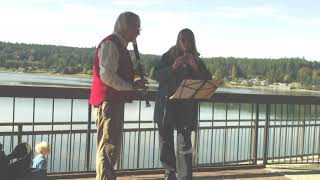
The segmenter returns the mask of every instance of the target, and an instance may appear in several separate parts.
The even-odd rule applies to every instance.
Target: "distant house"
[[[271,86],[275,89],[280,90],[290,90],[291,88],[285,83],[273,83],[273,86]]]
[[[298,89],[302,88],[302,84],[300,83],[289,83],[288,86],[292,89]]]
[[[266,80],[262,80],[264,81],[261,81],[261,85],[264,86],[268,86],[269,84],[270,83]]]
[[[249,86],[249,81],[245,80],[242,80],[240,84],[244,86]]]

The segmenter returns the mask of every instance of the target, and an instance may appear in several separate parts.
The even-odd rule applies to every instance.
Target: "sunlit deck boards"
[[[195,180],[222,180],[231,179],[236,180],[234,179],[247,180],[289,180],[289,179],[278,173],[273,173],[268,171],[264,169],[248,169],[244,170],[227,170],[223,171],[201,172],[195,172],[193,176]],[[154,175],[144,175],[126,176],[122,176],[117,179],[119,180],[162,180],[164,175],[160,174],[156,174]],[[71,180],[95,180],[94,176],[91,178],[75,178]],[[55,180],[63,180],[59,178]]]

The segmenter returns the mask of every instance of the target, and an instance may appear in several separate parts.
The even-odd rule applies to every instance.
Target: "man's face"
[[[137,21],[133,23],[128,27],[128,32],[127,30],[126,36],[128,41],[131,42],[135,39],[136,39],[138,35],[140,35],[141,28],[140,27],[140,20],[137,20]]]

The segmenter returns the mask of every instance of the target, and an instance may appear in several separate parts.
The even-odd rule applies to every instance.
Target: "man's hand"
[[[146,86],[146,84],[149,84],[147,80],[148,79],[140,79],[135,81],[134,80],[133,87],[136,91],[137,90],[140,89],[145,90],[149,87]]]

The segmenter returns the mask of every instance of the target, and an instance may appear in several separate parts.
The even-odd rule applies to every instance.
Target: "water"
[[[82,87],[91,87],[91,78],[86,77],[64,76],[51,75],[41,74],[19,73],[13,72],[0,72],[0,85],[22,85],[43,86],[47,86]],[[244,94],[257,94],[280,95],[289,95],[310,96],[320,96],[320,91],[286,91],[266,89],[242,88],[231,88],[221,87],[217,89],[217,92],[235,93]]]
[[[17,85],[38,86],[55,86],[62,87],[60,86],[79,87],[87,87],[91,85],[91,80],[92,79],[83,77],[67,76],[59,76],[55,75],[39,74],[21,73],[11,72],[0,72],[0,84],[5,85]]]
[[[197,162],[201,164],[212,163],[220,163],[224,161],[245,161],[250,160],[252,124],[255,117],[255,106],[248,104],[200,103],[199,127],[210,127],[199,131]],[[270,137],[269,156],[285,156],[289,153],[298,154],[302,151],[312,153],[319,145],[319,127],[307,127],[304,132],[307,136],[301,139],[302,127],[283,127],[287,125],[300,125],[304,119],[307,125],[318,125],[320,117],[319,107],[313,106],[271,105],[271,120]],[[16,98],[0,97],[0,123],[18,122],[87,122],[88,112],[88,100],[53,99],[39,98],[34,99],[28,98]],[[160,167],[158,148],[158,135],[152,131],[144,131],[140,134],[133,131],[124,132],[123,154],[120,168],[127,169],[137,168],[139,163],[139,168]],[[36,136],[34,140],[36,142],[43,140],[50,142],[54,140],[55,146],[49,158],[49,166],[50,172],[65,171],[70,167],[74,171],[84,169],[85,145],[86,140],[85,133],[82,134],[53,136]],[[55,76],[40,74],[2,73],[0,75],[0,84],[44,86],[57,86],[88,87],[92,84],[89,78]],[[131,124],[130,121],[136,121],[140,118],[142,122],[149,122],[141,124],[140,128],[151,128],[157,127],[152,122],[153,108],[144,108],[143,102],[141,114],[139,114],[139,102],[135,101],[125,105],[125,129],[139,128],[140,124]],[[319,92],[291,92],[263,90],[245,88],[219,88],[218,91],[223,92],[249,94],[257,94],[310,95],[319,96]],[[45,126],[34,126],[34,131],[57,130],[69,130],[70,126],[63,125]],[[258,157],[262,158],[264,128],[260,128],[258,138]],[[94,169],[95,145],[95,133],[90,141],[92,142],[91,169]],[[258,124],[264,127],[265,111],[265,106],[261,104],[259,116],[262,121]],[[0,142],[4,143],[6,153],[10,152],[10,144],[7,138],[0,138]],[[72,129],[86,129],[88,125],[72,125]],[[0,127],[0,132],[12,132],[12,127]],[[24,136],[23,141],[31,142],[32,136]],[[23,131],[31,131],[33,126],[23,127]],[[140,152],[136,153],[138,144],[140,144]],[[301,144],[305,144],[305,150],[300,149]],[[74,145],[69,146],[71,140]],[[91,117],[94,121],[94,112]],[[150,103],[154,108],[154,102]],[[226,131],[225,127],[229,127]]]

